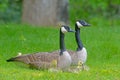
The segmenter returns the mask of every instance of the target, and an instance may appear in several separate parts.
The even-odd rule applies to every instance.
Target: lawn
[[[59,49],[59,28],[49,27],[36,27],[27,25],[19,24],[4,24],[0,25],[0,80],[120,80],[120,41],[120,27],[117,25],[112,26],[98,25],[92,25],[91,27],[87,28],[82,28],[81,31],[81,38],[83,42],[85,47],[87,48],[88,54],[88,59],[86,63],[87,67],[88,65],[90,69],[89,71],[83,71],[78,73],[62,72],[50,72],[46,70],[40,70],[32,69],[28,68],[28,66],[22,64],[16,63],[7,63],[6,61],[7,59],[17,55],[20,52],[24,54],[29,54],[37,52],[43,52],[48,51],[46,52],[57,50]],[[76,44],[74,36],[74,33],[67,33],[65,37],[65,40],[66,48],[70,50],[76,50]],[[74,28],[74,26],[71,27]]]

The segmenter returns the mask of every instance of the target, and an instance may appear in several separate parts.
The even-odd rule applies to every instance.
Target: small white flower
[[[21,56],[22,54],[20,51],[17,56]]]

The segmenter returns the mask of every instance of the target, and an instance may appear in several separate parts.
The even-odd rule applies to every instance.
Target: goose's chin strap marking
[[[78,27],[79,28],[83,27],[84,26],[77,21],[76,24]]]
[[[68,31],[63,27],[61,27],[61,31],[62,33],[66,33]]]

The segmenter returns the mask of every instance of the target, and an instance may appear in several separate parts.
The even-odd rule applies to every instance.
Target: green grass
[[[120,59],[120,48],[119,44],[120,38],[120,27],[116,25],[114,27],[112,26],[108,27],[110,26],[96,25],[92,26],[88,28],[82,28],[81,31],[81,35],[84,45],[87,49],[88,53],[88,59],[86,64],[90,67],[90,71],[83,71],[78,74],[66,72],[57,72],[59,73],[54,72],[50,72],[46,70],[41,70],[31,69],[26,66],[21,66],[15,63],[7,63],[6,60],[7,59],[17,55],[18,52],[22,52],[24,54],[39,52],[50,51],[58,50],[59,48],[59,28],[49,27],[35,27],[27,25],[15,24],[3,24],[5,25],[0,25],[0,80],[120,80],[120,63],[119,65]],[[74,35],[74,33],[67,33],[65,39],[65,41],[67,49],[74,50],[76,49],[76,45]],[[74,27],[75,26],[71,27],[74,28]]]

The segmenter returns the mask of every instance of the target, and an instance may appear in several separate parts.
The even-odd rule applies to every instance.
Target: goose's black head
[[[62,33],[71,32],[76,32],[73,30],[68,26],[62,25],[61,28],[60,28]]]
[[[90,24],[83,20],[78,20],[77,22],[76,20],[76,25],[78,28],[86,26],[90,26]]]

